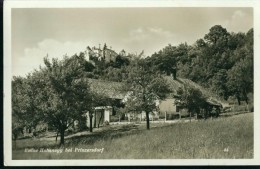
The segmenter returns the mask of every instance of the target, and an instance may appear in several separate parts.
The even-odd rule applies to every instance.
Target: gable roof
[[[89,77],[88,81],[91,90],[99,94],[104,95],[112,99],[124,99],[127,94],[127,91],[123,90],[124,84],[121,82],[116,82],[103,80],[97,79],[90,79]],[[173,98],[171,97],[177,95],[177,90],[185,85],[196,88],[200,90],[204,96],[208,97],[207,101],[211,103],[216,105],[223,104],[223,102],[218,99],[211,93],[201,86],[194,82],[188,79],[179,78],[176,80],[173,79],[172,76],[164,76],[163,78],[166,80],[172,92],[170,93],[169,94],[169,98]]]
[[[177,94],[177,90],[185,85],[189,87],[192,87],[198,89],[202,92],[202,94],[208,98],[207,101],[207,102],[211,103],[215,105],[220,105],[224,102],[219,99],[217,99],[217,96],[210,92],[206,89],[198,84],[188,79],[178,78],[176,79],[178,80],[174,80],[172,76],[164,76],[164,78],[167,82],[172,92],[170,95],[171,96],[176,96]]]

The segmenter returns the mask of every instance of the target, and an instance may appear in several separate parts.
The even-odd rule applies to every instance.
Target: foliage
[[[197,114],[200,110],[200,108],[204,108],[206,103],[206,99],[203,95],[201,91],[198,89],[184,86],[184,88],[179,88],[177,91],[177,95],[178,95],[175,101],[175,104],[180,106],[182,107],[186,107],[188,110],[188,112],[193,113],[197,112]]]
[[[150,65],[150,69],[158,71],[161,73],[172,74],[172,68],[176,65],[177,76],[190,79],[213,91],[225,100],[234,95],[239,100],[244,100],[247,102],[246,94],[253,92],[253,29],[251,29],[246,33],[240,33],[229,32],[220,25],[216,25],[210,28],[209,32],[205,35],[203,39],[198,39],[194,45],[181,44],[177,46],[173,46],[169,45],[158,52],[154,53],[151,57],[146,58],[146,62]]]
[[[253,61],[250,59],[246,59],[248,58],[244,59],[234,65],[228,72],[228,76],[229,80],[227,84],[231,92],[237,97],[240,106],[240,104],[241,94],[248,105],[248,99],[247,95],[248,93],[253,91]]]
[[[20,77],[14,77],[12,81],[12,131],[13,139],[16,140],[18,136],[22,131],[26,124],[26,120],[25,116],[27,116],[27,112],[26,101],[26,97],[23,89],[25,88],[25,79]]]
[[[26,127],[27,129],[36,128],[37,123],[42,120],[40,114],[39,116],[40,111],[37,106],[40,103],[33,97],[40,91],[32,84],[34,83],[32,79],[30,74],[26,77],[28,78],[17,77],[13,77],[12,84],[12,131],[14,138],[15,139],[16,139],[18,134],[23,133],[23,128]]]
[[[184,43],[174,46],[170,44],[143,60],[149,67],[151,71],[161,74],[172,75],[175,80],[177,77],[188,78],[211,90],[227,101],[229,97],[234,96],[239,100],[247,100],[246,94],[253,92],[253,77],[252,73],[253,67],[253,29],[251,29],[246,33],[240,32],[236,33],[226,31],[228,30],[220,25],[213,25],[203,38],[199,38],[192,46]],[[95,69],[90,65],[87,66],[91,72],[88,77],[120,82],[124,81],[128,78],[129,71],[137,65],[132,63],[143,58],[144,50],[139,54],[135,54],[127,53],[123,50],[122,50],[115,60],[107,63],[104,61],[96,61]],[[247,79],[243,79],[242,77],[247,75],[249,72]],[[242,68],[242,63],[245,63],[246,68]],[[230,80],[236,78],[234,77],[241,78],[234,81]],[[242,70],[247,69],[243,74]]]
[[[149,129],[149,113],[156,109],[156,104],[155,102],[156,100],[165,98],[166,96],[170,91],[170,90],[165,80],[161,76],[154,73],[144,61],[143,59],[138,59],[140,60],[136,60],[133,64],[135,64],[129,71],[128,79],[125,81],[127,90],[129,93],[126,103],[126,107],[130,111],[142,112],[142,111],[146,112],[147,125],[147,129]]]
[[[227,40],[224,38],[227,38],[228,34],[227,30],[220,25],[216,25],[210,28],[210,32],[209,33],[205,35],[204,39],[208,41],[210,43],[217,44],[218,42],[221,43],[225,40]]]
[[[17,94],[20,91],[25,93],[27,103],[21,102],[13,104],[16,105],[23,104],[27,110],[26,109],[26,114],[31,116],[31,121],[33,122],[38,119],[47,123],[55,128],[60,133],[61,139],[60,144],[64,144],[64,131],[73,124],[75,120],[80,120],[83,114],[90,109],[90,105],[91,101],[90,92],[85,76],[85,64],[83,55],[79,56],[75,55],[69,58],[65,57],[62,61],[57,61],[59,60],[53,58],[51,62],[47,57],[43,59],[46,67],[40,69],[40,71],[36,71],[31,74],[26,78],[27,86],[25,89],[19,89],[19,91],[15,91]],[[19,108],[20,111],[24,109]]]

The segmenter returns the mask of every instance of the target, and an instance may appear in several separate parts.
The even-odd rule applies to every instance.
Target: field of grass
[[[52,153],[42,152],[40,153],[24,152],[25,148],[32,147],[36,149],[47,147],[52,149],[59,148],[54,138],[31,139],[17,140],[16,149],[13,149],[13,159],[239,159],[241,158],[246,159],[253,158],[253,142],[254,138],[253,131],[253,113],[248,113],[229,117],[207,120],[194,121],[190,123],[156,124],[151,124],[151,130],[147,131],[144,124],[140,125],[135,125],[131,124],[127,125],[110,126],[102,129],[96,130],[91,134],[87,132],[71,137],[66,138],[65,148],[64,148],[62,153]],[[102,152],[74,152],[77,149],[96,149],[103,149]],[[70,148],[73,152],[70,153],[63,151]]]

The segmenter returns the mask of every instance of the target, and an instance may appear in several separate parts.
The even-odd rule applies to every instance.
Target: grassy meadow
[[[52,153],[42,152],[24,152],[26,148],[33,148],[37,149],[42,148],[58,149],[59,147],[54,138],[55,137],[16,140],[16,148],[13,149],[13,159],[246,159],[253,158],[253,142],[254,138],[253,125],[253,113],[247,113],[223,118],[194,121],[186,123],[159,124],[151,123],[151,129],[147,131],[144,124],[134,124],[109,126],[94,130],[94,133],[84,132],[65,138],[65,148],[71,148],[73,152]],[[97,152],[74,152],[75,148],[90,149],[103,149],[103,153]]]

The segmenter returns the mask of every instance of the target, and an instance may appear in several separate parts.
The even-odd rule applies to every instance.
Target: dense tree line
[[[249,95],[252,96],[253,90],[253,29],[251,29],[246,33],[239,32],[237,33],[227,31],[226,29],[219,25],[216,25],[211,27],[208,33],[202,38],[197,40],[195,44],[189,45],[186,43],[182,43],[176,46],[168,45],[161,50],[144,59],[144,62],[148,65],[150,69],[161,74],[172,75],[176,80],[176,76],[190,79],[209,89],[216,94],[226,100],[231,97],[235,97],[239,105],[242,100],[248,103]],[[118,55],[115,61],[108,63],[103,63],[103,66],[97,65],[90,77],[122,82],[128,75],[127,68],[134,65],[129,63],[135,58],[140,58],[142,54],[137,55],[129,54],[125,56]]]
[[[181,44],[177,46],[173,46],[169,45],[146,59],[149,65],[155,69],[163,73],[170,74],[177,70],[177,76],[190,79],[209,89],[226,100],[231,96],[235,96],[239,104],[242,99],[248,103],[248,95],[253,92],[253,29],[251,29],[246,33],[229,33],[226,29],[219,25],[217,25],[212,27],[203,39],[198,39],[194,45]]]

